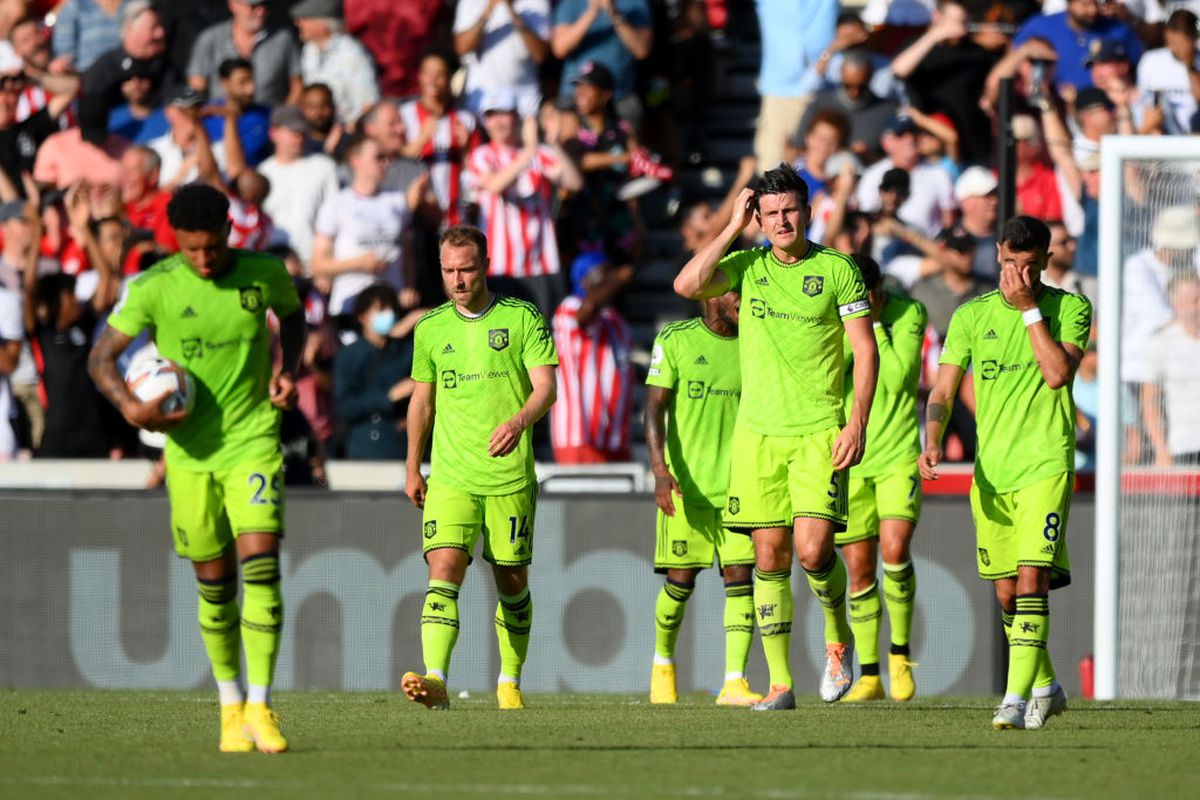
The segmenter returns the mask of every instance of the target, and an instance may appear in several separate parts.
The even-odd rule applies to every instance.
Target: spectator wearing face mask
[[[398,327],[400,308],[395,289],[376,283],[359,293],[353,302],[353,314],[361,327],[361,337],[338,352],[334,360],[335,416],[345,429],[345,454],[348,459],[371,460],[404,459],[406,455],[405,419],[414,384],[409,377],[412,365],[412,341],[406,336],[416,322],[406,318],[406,324],[399,326],[405,338],[400,338]]]

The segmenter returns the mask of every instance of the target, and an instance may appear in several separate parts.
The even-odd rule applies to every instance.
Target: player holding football
[[[89,373],[98,388],[134,427],[167,432],[166,478],[176,553],[192,561],[199,586],[199,617],[201,632],[218,686],[221,708],[221,752],[282,752],[289,749],[268,697],[284,622],[278,551],[284,528],[283,463],[280,447],[280,410],[295,402],[294,373],[302,352],[306,326],[299,299],[282,261],[265,254],[229,249],[228,198],[211,187],[193,184],[177,190],[166,211],[181,250],[133,280],[89,356]],[[193,411],[162,412],[163,398],[140,402],[126,385],[116,365],[117,358],[144,329],[153,329],[158,352],[189,370],[195,381],[196,396]],[[267,310],[279,317],[283,369],[273,373]],[[243,697],[239,676],[243,648],[247,669],[247,695]],[[237,607],[239,561],[242,578],[243,604]]]
[[[1047,648],[1049,636],[1049,591],[1070,583],[1066,532],[1075,468],[1075,410],[1070,387],[1090,334],[1092,307],[1085,297],[1042,285],[1039,278],[1049,256],[1050,231],[1043,222],[1024,215],[1006,221],[999,240],[1000,288],[960,306],[952,317],[934,386],[928,400],[925,449],[918,460],[923,477],[936,480],[945,423],[965,369],[971,364],[976,395],[979,445],[970,500],[976,528],[979,576],[993,582],[1010,648],[1006,693],[992,720],[995,729],[1042,728],[1048,719],[1066,710],[1067,695],[1057,681]]]
[[[879,373],[863,460],[849,471],[849,518],[846,530],[836,535],[850,577],[849,617],[862,674],[843,701],[858,702],[885,698],[880,676],[878,644],[882,608],[876,570],[877,549],[883,551],[883,599],[887,609],[891,633],[889,667],[891,696],[898,701],[910,700],[915,693],[909,649],[916,585],[910,548],[921,505],[921,483],[916,461],[921,451],[916,399],[928,313],[920,302],[884,289],[879,265],[868,256],[855,255],[869,293],[875,337],[879,353]],[[846,387],[846,412],[853,408],[853,393],[848,381]]]
[[[476,542],[483,536],[483,558],[491,564],[499,597],[495,623],[501,657],[497,696],[500,709],[524,708],[519,682],[528,647],[533,610],[528,584],[528,567],[532,559],[537,488],[529,429],[546,414],[556,399],[556,353],[547,323],[534,305],[489,291],[486,279],[488,264],[486,237],[478,228],[454,225],[441,235],[439,247],[442,280],[449,301],[422,316],[415,329],[412,379],[417,383],[407,413],[408,445],[406,495],[423,513],[423,548],[430,576],[420,623],[426,674],[405,673],[401,686],[407,697],[432,709],[448,709],[447,673],[459,630],[458,597]],[[419,469],[432,431],[432,470],[428,486]]]
[[[847,515],[846,469],[861,460],[879,361],[867,294],[859,269],[847,255],[806,240],[804,233],[810,213],[806,186],[789,166],[783,165],[764,174],[757,189],[741,191],[731,220],[718,237],[697,252],[674,282],[676,293],[691,299],[714,297],[737,289],[749,314],[740,315],[739,338],[743,393],[734,433],[724,527],[751,533],[755,551],[754,601],[772,688],[755,710],[779,710],[795,708],[789,657],[793,604],[790,579],[794,545],[808,581],[825,612],[826,662],[819,693],[826,702],[836,701],[850,689],[852,677],[852,636],[846,617],[847,572],[834,547],[834,534],[845,527]],[[854,402],[848,421],[843,410],[843,332],[848,336],[854,359]],[[757,220],[771,245],[723,256],[753,218]]]
[[[722,530],[721,521],[728,483],[731,441],[741,393],[741,382],[737,336],[739,296],[733,292],[703,301],[703,316],[667,325],[656,339],[647,382],[649,388],[645,416],[646,437],[655,479],[655,494],[658,507],[654,570],[667,576],[657,600],[655,619],[656,639],[650,698],[652,703],[675,703],[677,699],[674,654],[680,627],[699,571],[712,565],[715,554],[725,583],[725,679],[716,704],[747,707],[763,699],[751,690],[744,675],[753,633],[754,611],[752,580],[753,548],[750,538]]]

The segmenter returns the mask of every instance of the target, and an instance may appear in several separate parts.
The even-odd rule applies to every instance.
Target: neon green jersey
[[[742,426],[764,435],[801,436],[844,425],[843,398],[843,320],[869,315],[867,293],[859,269],[847,255],[811,242],[805,257],[789,265],[774,257],[769,246],[726,255],[717,266],[728,276],[731,288],[742,293],[739,329],[743,390],[739,421]]]
[[[685,503],[723,509],[728,485],[732,436],[741,395],[738,338],[721,336],[709,329],[699,317],[666,326],[656,339],[647,381],[648,385],[673,390],[667,410],[666,461],[680,487]]]
[[[920,453],[919,423],[915,407],[922,360],[922,347],[928,319],[925,307],[919,302],[908,297],[887,293],[879,324],[875,325],[874,331],[879,354],[879,369],[877,383],[866,434],[866,449],[862,462],[851,469],[851,477],[876,477],[890,472],[901,466],[913,466]],[[848,337],[844,341],[844,351],[847,361],[845,385],[845,408],[848,416],[853,400],[851,352]]]
[[[558,365],[551,333],[543,317],[532,304],[497,294],[489,307],[478,317],[463,316],[450,301],[424,315],[415,328],[412,380],[434,384],[435,409],[431,481],[476,495],[502,495],[519,491],[535,479],[533,455],[529,430],[523,433],[518,447],[506,457],[492,458],[487,451],[493,430],[518,412],[532,393],[529,368]]]
[[[232,468],[246,461],[279,452],[279,411],[269,402],[269,381],[273,371],[270,335],[266,313],[269,308],[282,319],[300,311],[300,300],[281,260],[262,253],[233,250],[233,268],[213,280],[200,277],[179,253],[160,262],[130,283],[126,294],[107,321],[110,326],[131,338],[152,327],[158,352],[189,370],[197,388],[194,408],[183,424],[169,434],[165,453],[168,464],[188,470],[206,472]]]
[[[1035,358],[1023,317],[996,289],[957,308],[951,320],[940,362],[965,368],[972,363],[977,410],[978,446],[974,478],[981,488],[995,493],[1012,492],[1063,472],[1074,472],[1076,418],[1070,384],[1059,389],[1049,389]],[[1082,296],[1043,286],[1036,301],[1053,339],[1084,349],[1088,342],[1092,317],[1092,305]]]

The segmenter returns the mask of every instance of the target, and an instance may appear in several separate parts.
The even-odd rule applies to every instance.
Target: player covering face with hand
[[[977,403],[978,449],[970,501],[976,529],[979,576],[993,582],[1009,646],[1009,664],[1006,693],[992,720],[995,729],[1036,729],[1066,709],[1067,696],[1057,681],[1049,653],[1049,591],[1070,583],[1066,530],[1074,481],[1076,416],[1070,387],[1089,338],[1093,310],[1087,298],[1041,284],[1040,275],[1049,257],[1050,231],[1044,223],[1024,215],[1006,221],[999,240],[1000,287],[957,308],[948,330],[936,381],[928,399],[925,448],[919,461],[922,477],[933,480],[942,457],[942,438],[951,405],[966,368],[971,367]]]
[[[426,675],[410,672],[401,677],[405,696],[432,709],[448,709],[447,676],[459,629],[458,596],[477,541],[483,537],[483,558],[492,564],[499,600],[494,621],[501,654],[497,696],[500,709],[524,708],[519,683],[527,652],[534,607],[528,586],[528,566],[532,561],[537,485],[529,429],[548,412],[556,397],[556,352],[545,320],[532,304],[491,292],[487,285],[487,239],[478,228],[455,225],[441,234],[439,250],[442,279],[449,301],[424,315],[415,327],[412,378],[415,384],[407,415],[408,442],[406,494],[423,513],[422,542],[430,578],[420,624]],[[421,464],[431,433],[433,441],[429,482],[421,475]]]
[[[220,749],[225,752],[247,751],[280,752],[289,749],[268,699],[284,621],[278,547],[283,534],[283,462],[280,446],[280,411],[295,402],[294,376],[307,332],[302,307],[284,264],[273,256],[228,248],[228,200],[222,192],[196,183],[177,190],[166,211],[181,250],[136,278],[110,318],[89,359],[89,372],[96,386],[133,426],[167,432],[165,455],[167,486],[176,554],[192,561],[199,584],[199,617],[201,632],[219,689],[222,723]],[[163,413],[160,398],[140,403],[117,370],[116,359],[144,329],[153,329],[158,352],[189,370],[196,384],[194,410]],[[268,308],[278,317],[283,369],[274,373],[267,318]],[[239,680],[243,651],[247,669],[247,693],[244,697]],[[237,603],[239,561],[243,599],[240,610]]]
[[[718,296],[732,289],[742,293],[739,332],[742,396],[733,438],[729,483],[723,527],[751,535],[755,552],[754,603],[772,683],[770,693],[755,708],[763,711],[795,708],[789,656],[793,606],[790,577],[794,547],[812,590],[825,612],[826,665],[821,682],[821,698],[831,703],[849,691],[852,678],[852,636],[846,617],[847,574],[834,549],[834,532],[845,528],[847,511],[846,470],[862,458],[878,363],[867,292],[857,265],[847,255],[806,240],[804,233],[809,217],[806,186],[790,167],[782,164],[764,175],[756,191],[742,190],[727,228],[692,257],[675,281],[675,291],[690,300]],[[770,246],[724,255],[753,219],[760,224]],[[843,333],[849,338],[853,358],[854,403],[848,419],[843,408]]]
[[[654,570],[667,576],[656,603],[655,649],[650,698],[652,703],[673,703],[677,701],[674,655],[680,628],[699,571],[712,565],[716,555],[725,585],[725,680],[716,704],[744,706],[760,701],[762,696],[751,691],[744,674],[753,634],[754,613],[751,575],[755,555],[750,538],[722,529],[721,522],[729,476],[731,441],[741,394],[741,380],[737,337],[740,297],[734,292],[703,300],[703,316],[667,325],[656,339],[647,383],[649,387],[645,416],[648,448],[655,477],[658,510]]]

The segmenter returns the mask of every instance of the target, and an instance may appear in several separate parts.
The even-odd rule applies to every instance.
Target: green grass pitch
[[[215,799],[402,798],[717,798],[903,800],[922,798],[1194,798],[1200,796],[1200,704],[1160,702],[1103,704],[1073,701],[1071,710],[1040,732],[990,730],[991,706],[983,699],[926,698],[905,706],[892,703],[827,707],[808,697],[795,712],[764,714],[714,707],[709,696],[688,695],[675,707],[650,707],[642,696],[533,695],[525,712],[498,712],[490,695],[455,701],[449,713],[431,713],[392,694],[340,693],[280,693],[274,701],[294,750],[282,756],[216,753],[218,708],[211,692],[12,691],[0,691],[0,798],[198,798]]]

